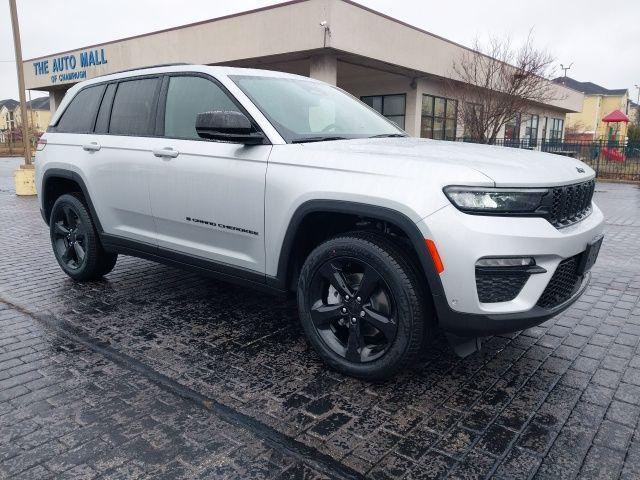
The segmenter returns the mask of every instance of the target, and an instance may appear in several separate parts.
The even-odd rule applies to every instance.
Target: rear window
[[[97,111],[101,101],[104,90],[104,85],[85,88],[78,92],[67,107],[62,115],[55,128],[55,132],[68,133],[92,133]]]
[[[120,135],[151,135],[154,123],[156,90],[159,84],[159,78],[147,78],[122,82],[118,85],[112,107],[110,120],[109,133]]]

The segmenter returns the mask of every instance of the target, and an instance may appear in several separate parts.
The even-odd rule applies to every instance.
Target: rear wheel
[[[86,207],[78,195],[70,194],[64,194],[57,199],[52,209],[50,220],[50,234],[53,250],[58,263],[65,273],[75,280],[80,281],[94,280],[110,272],[113,268],[117,260],[117,254],[109,253],[104,250],[101,245],[91,217]]]
[[[421,285],[407,255],[388,239],[375,233],[355,232],[325,242],[312,251],[303,265],[298,286],[298,305],[302,324],[311,344],[327,364],[346,374],[365,379],[382,379],[393,375],[413,361],[419,351],[425,331],[425,308]]]

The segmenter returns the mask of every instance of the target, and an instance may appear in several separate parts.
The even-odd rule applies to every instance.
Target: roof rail
[[[174,66],[191,65],[193,64],[182,62],[179,62],[175,63],[169,63],[152,65],[148,66],[138,67],[112,72],[103,75],[109,75],[122,73],[139,70],[149,69],[154,68]]]

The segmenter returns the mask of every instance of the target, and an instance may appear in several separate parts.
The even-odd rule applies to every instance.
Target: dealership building
[[[54,112],[69,87],[83,80],[106,74],[153,65],[177,63],[235,66],[276,70],[312,77],[338,86],[364,101],[401,126],[411,135],[434,138],[463,137],[464,127],[457,120],[458,101],[444,83],[452,74],[454,61],[470,50],[463,46],[347,0],[295,0],[289,2],[236,14],[44,56],[24,61],[26,89],[49,91],[51,108]],[[562,85],[555,85],[557,100],[531,105],[527,115],[507,127],[501,136],[536,139],[562,138],[565,115],[582,109],[583,94]]]

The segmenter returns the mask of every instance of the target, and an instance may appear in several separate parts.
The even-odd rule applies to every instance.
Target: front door
[[[187,255],[190,263],[215,262],[215,267],[224,272],[226,267],[235,267],[248,272],[264,274],[264,197],[267,162],[271,147],[267,145],[248,146],[200,139],[195,130],[195,120],[198,113],[215,110],[242,110],[222,87],[206,75],[170,75],[164,79],[162,98],[166,98],[165,104],[160,106],[159,121],[165,125],[161,128],[162,138],[155,138],[154,160],[157,166],[150,178],[150,197],[161,253],[185,261],[182,255]]]

